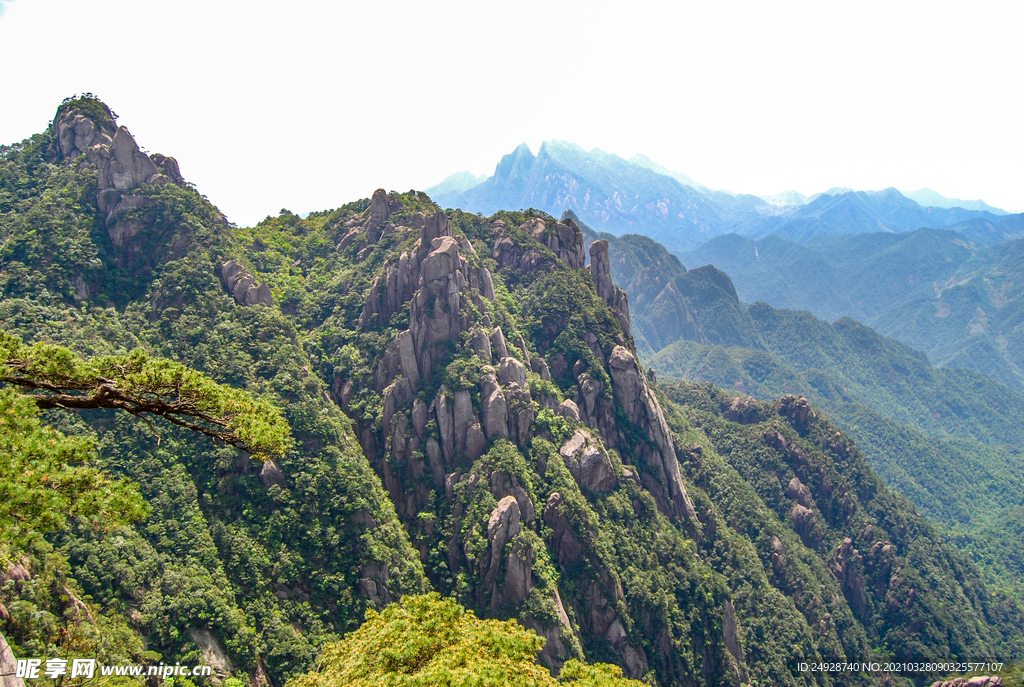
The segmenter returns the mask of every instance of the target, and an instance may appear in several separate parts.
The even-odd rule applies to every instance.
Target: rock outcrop
[[[24,680],[17,676],[17,660],[11,648],[2,633],[0,633],[0,687],[24,687]]]
[[[1003,687],[1003,679],[999,676],[989,676],[979,675],[968,678],[961,677],[950,680],[942,681],[937,681],[931,684],[931,687]]]
[[[533,549],[518,536],[522,530],[520,506],[512,495],[501,498],[488,519],[487,534],[490,550],[489,558],[481,562],[484,587],[490,590],[490,604],[492,609],[496,609],[507,600],[524,601],[527,597],[532,586]],[[504,584],[500,586],[496,583],[498,574],[504,564]],[[507,544],[512,544],[506,556],[505,549]]]
[[[593,491],[606,492],[613,490],[618,485],[618,480],[610,460],[599,444],[588,431],[578,429],[561,447],[559,452],[573,477],[579,485]]]
[[[123,268],[152,257],[140,254],[141,247],[132,240],[149,226],[141,210],[151,202],[146,196],[133,194],[133,190],[147,184],[183,184],[176,159],[162,155],[151,156],[141,151],[126,127],[117,127],[108,108],[94,99],[86,107],[82,101],[69,103],[59,110],[51,127],[56,149],[55,156],[58,161],[76,161],[85,156],[79,164],[93,166],[97,171],[97,188],[96,201],[100,216],[114,247],[120,251],[119,261]]]
[[[837,580],[850,606],[860,619],[866,616],[867,601],[863,574],[861,568],[863,559],[858,550],[853,547],[852,539],[846,537],[833,554],[830,561],[829,568]]]
[[[267,283],[257,284],[254,277],[242,264],[235,260],[229,260],[222,264],[220,272],[223,283],[238,304],[243,305],[250,305],[261,304],[269,306],[273,305],[273,298]]]
[[[206,628],[191,628],[189,632],[189,636],[199,649],[203,665],[210,666],[217,681],[222,682],[230,677],[234,668],[229,657],[217,638]]]
[[[606,301],[616,314],[624,334],[630,336],[630,319],[628,297],[627,293],[613,283],[610,271],[610,261],[607,240],[599,240],[592,243],[589,250],[591,258],[590,270],[594,280],[598,296]],[[571,218],[565,221],[572,222]]]
[[[577,537],[563,510],[563,498],[559,492],[554,492],[548,499],[544,509],[543,518],[545,523],[552,531],[550,542],[557,560],[563,567],[569,564],[580,562],[582,554],[582,544]]]
[[[647,385],[646,380],[632,353],[622,346],[615,346],[609,361],[609,367],[616,397],[629,420],[643,430],[652,440],[656,448],[638,447],[644,453],[647,464],[656,467],[658,481],[666,487],[668,497],[671,501],[672,513],[685,521],[691,538],[700,541],[700,536],[697,527],[697,516],[682,479],[670,431],[659,402]]]

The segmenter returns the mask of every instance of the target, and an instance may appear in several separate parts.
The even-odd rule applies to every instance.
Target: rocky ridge
[[[538,497],[529,473],[493,464],[494,453],[507,445],[515,455],[528,454],[539,438],[555,439],[536,422],[546,412],[575,428],[553,448],[580,493],[608,494],[625,483],[654,490],[658,507],[666,516],[679,519],[695,537],[701,528],[682,479],[664,414],[629,348],[629,299],[610,280],[606,241],[591,245],[592,265],[586,268],[583,235],[572,220],[551,223],[536,217],[514,227],[498,217],[475,240],[457,233],[444,213],[405,213],[379,189],[361,219],[349,220],[337,248],[363,261],[385,236],[397,243],[370,286],[356,326],[369,331],[408,316],[408,327],[397,332],[371,369],[382,406],[380,425],[357,420],[363,449],[373,462],[426,564],[439,540],[438,521],[424,521],[419,515],[439,507],[433,494],[444,495],[440,510],[451,514],[444,573],[455,578],[463,568],[474,572],[476,605],[496,611],[524,603],[540,584],[545,605],[553,609],[549,620],[527,617],[522,621],[549,639],[542,658],[553,666],[580,652],[581,634],[609,642],[630,675],[641,676],[648,670],[648,658],[637,637],[631,640],[619,607],[625,599],[612,571],[606,569],[592,582],[583,602],[589,609],[583,627],[570,622],[560,594],[536,571],[537,557],[551,555],[538,549],[537,531],[545,524],[554,529],[551,550],[558,566],[579,565],[587,550],[563,510],[561,494],[551,494],[538,512]],[[568,269],[593,282],[592,303],[607,307],[615,326],[605,350],[596,331],[585,336],[589,361],[567,359],[561,351],[544,349],[518,332],[511,342],[497,319],[518,328],[498,303],[488,256],[496,268],[533,276]],[[458,389],[441,381],[453,354],[471,365],[472,377],[462,377]],[[339,376],[333,381],[334,398],[348,410],[356,392],[356,381]],[[574,380],[576,392],[571,398],[562,397],[551,379]],[[476,525],[470,515],[483,502],[494,504]],[[640,447],[631,447],[626,432],[639,432],[649,438]],[[622,465],[634,456],[652,470]],[[621,427],[616,406],[624,408],[629,428]],[[490,248],[481,253],[481,240]]]
[[[95,200],[101,220],[113,245],[118,250],[121,267],[126,267],[148,259],[142,252],[142,242],[135,239],[147,228],[148,223],[141,210],[150,203],[146,195],[134,191],[148,185],[184,184],[176,159],[159,154],[150,155],[142,151],[126,127],[117,126],[109,109],[98,102],[78,100],[60,108],[51,126],[51,133],[54,143],[53,157],[59,162],[78,160],[79,170],[90,167],[96,170],[97,175]]]

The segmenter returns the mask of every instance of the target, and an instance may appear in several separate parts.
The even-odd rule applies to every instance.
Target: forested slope
[[[732,407],[733,400],[706,386],[669,387],[667,397],[638,363],[628,298],[613,281],[608,243],[587,243],[577,223],[536,212],[444,213],[422,192],[386,193],[302,218],[286,211],[251,228],[235,228],[182,178],[174,159],[143,153],[102,103],[88,97],[62,104],[49,131],[3,151],[0,160],[0,323],[28,342],[53,341],[90,355],[139,349],[183,363],[278,406],[291,428],[294,449],[262,464],[235,448],[103,410],[46,416],[64,434],[94,437],[99,468],[134,481],[152,511],[132,525],[104,531],[79,522],[56,533],[9,568],[0,596],[9,612],[0,625],[17,653],[40,651],[55,626],[102,627],[51,594],[56,577],[80,590],[100,617],[118,620],[118,640],[141,660],[194,662],[215,655],[221,673],[261,687],[307,672],[321,648],[361,625],[366,611],[432,588],[485,619],[514,620],[545,638],[539,662],[556,670],[574,658],[618,664],[625,675],[664,685],[880,683],[884,676],[798,672],[798,661],[891,657],[1021,657],[1024,621],[1015,602],[992,593],[977,570],[875,476],[854,444],[800,398]],[[710,271],[693,289],[729,301],[728,277]],[[753,331],[744,310],[719,311]]]

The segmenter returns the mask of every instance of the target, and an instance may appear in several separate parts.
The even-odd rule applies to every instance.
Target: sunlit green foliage
[[[457,604],[454,600],[432,593],[427,595],[405,597],[401,603],[389,605],[380,613],[369,610],[364,625],[340,642],[326,646],[318,661],[318,671],[290,680],[288,687],[470,687],[554,687],[560,683],[582,687],[638,687],[641,683],[623,678],[619,666],[603,664],[590,665],[574,660],[568,661],[557,678],[535,661],[544,640],[513,621],[484,620]]]
[[[14,336],[0,332],[0,381],[34,391],[29,397],[41,408],[117,409],[140,416],[155,415],[186,428],[206,434],[253,453],[257,458],[284,454],[291,446],[290,428],[278,409],[268,402],[242,390],[218,384],[206,376],[179,363],[150,356],[138,349],[125,356],[103,356],[91,359],[82,359],[64,347],[43,343],[27,346]]]

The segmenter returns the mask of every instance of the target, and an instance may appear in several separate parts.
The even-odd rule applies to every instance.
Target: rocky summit
[[[50,130],[0,152],[0,327],[30,342],[55,341],[93,357],[143,348],[274,402],[290,425],[293,445],[285,454],[265,460],[191,432],[97,411],[47,416],[63,432],[95,442],[95,464],[113,479],[131,478],[150,507],[130,525],[106,531],[71,523],[19,556],[0,581],[0,630],[18,658],[49,647],[43,618],[62,618],[79,632],[109,636],[109,660],[187,662],[202,654],[220,656],[218,680],[279,687],[331,659],[334,643],[401,616],[396,603],[433,590],[483,619],[512,621],[536,637],[540,665],[568,677],[592,663],[618,666],[605,675],[659,685],[892,684],[894,675],[799,672],[799,662],[1018,655],[1024,624],[1017,602],[989,588],[979,570],[876,476],[851,438],[801,396],[757,400],[698,383],[660,383],[640,363],[630,299],[616,281],[607,239],[586,240],[578,222],[537,211],[445,212],[423,193],[385,191],[303,218],[286,211],[253,227],[235,228],[182,178],[172,158],[144,153],[101,103],[86,97],[62,104]],[[720,278],[698,273],[692,287],[723,290]],[[650,290],[663,301],[673,297],[667,281]],[[51,199],[75,196],[74,210]]]

